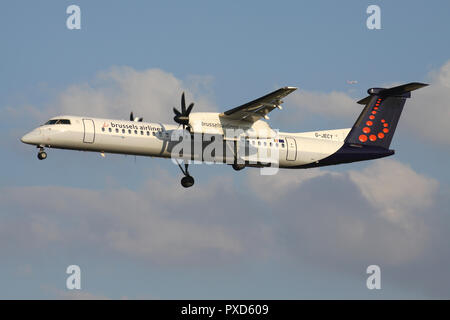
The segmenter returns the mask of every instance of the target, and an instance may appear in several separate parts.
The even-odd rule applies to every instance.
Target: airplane
[[[129,121],[65,115],[53,117],[21,138],[22,143],[34,145],[38,148],[38,159],[43,160],[47,158],[46,148],[66,149],[99,152],[103,156],[110,153],[168,158],[174,159],[184,176],[181,180],[181,185],[186,188],[191,187],[195,181],[187,169],[192,161],[229,164],[237,171],[249,167],[275,167],[291,169],[309,168],[376,159],[393,155],[395,151],[389,148],[406,100],[411,97],[411,92],[429,84],[414,82],[389,88],[368,88],[368,96],[358,101],[364,108],[351,128],[288,133],[275,130],[267,123],[269,113],[275,109],[281,109],[282,99],[297,89],[296,87],[284,87],[263,96],[257,99],[221,113],[217,112],[192,112],[194,103],[186,107],[184,92],[181,98],[181,111],[173,107],[175,124],[165,124],[154,122],[145,122],[131,113]]]

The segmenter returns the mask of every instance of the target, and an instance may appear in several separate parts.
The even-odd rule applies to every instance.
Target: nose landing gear
[[[43,150],[45,149],[41,147],[39,151],[37,156],[39,160],[43,160],[47,158],[47,153]]]
[[[188,188],[194,185],[194,178],[189,174],[188,169],[189,164],[186,160],[184,164],[185,168],[183,170],[183,168],[177,160],[177,163],[180,169],[185,176],[181,179],[181,184],[184,188]]]

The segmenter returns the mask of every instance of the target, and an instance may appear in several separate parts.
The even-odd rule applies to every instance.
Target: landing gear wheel
[[[232,166],[232,167],[235,171],[239,171],[245,168],[245,164],[240,164],[234,163]]]
[[[193,184],[194,186],[194,178],[191,176],[186,176],[181,179],[181,185],[186,188],[188,188],[192,186]]]
[[[194,185],[194,178],[190,175],[188,170],[189,162],[185,161],[184,164],[184,170],[180,163],[176,160],[177,164],[184,175],[184,176],[181,180],[181,184],[184,188],[188,188]]]
[[[37,156],[39,160],[43,160],[47,158],[47,155],[45,151],[40,151]]]

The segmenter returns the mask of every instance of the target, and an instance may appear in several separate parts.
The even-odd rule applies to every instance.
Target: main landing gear
[[[239,164],[236,163],[232,164],[232,168],[236,171],[239,171],[245,168],[245,164]]]
[[[184,188],[188,188],[194,185],[194,178],[189,174],[188,169],[189,164],[185,160],[184,167],[185,167],[183,170],[183,168],[177,160],[177,163],[180,169],[185,176],[181,179],[181,184]]]
[[[47,153],[45,152],[43,147],[41,147],[39,151],[37,156],[39,160],[43,160],[47,158]]]

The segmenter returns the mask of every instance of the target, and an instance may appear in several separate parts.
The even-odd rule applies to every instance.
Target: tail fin
[[[372,88],[368,90],[369,96],[357,102],[366,106],[363,110],[346,138],[345,142],[350,144],[374,146],[389,149],[390,144],[402,111],[407,98],[411,96],[410,92],[417,89],[427,86],[427,84],[419,83],[411,83],[386,89],[382,88]]]

